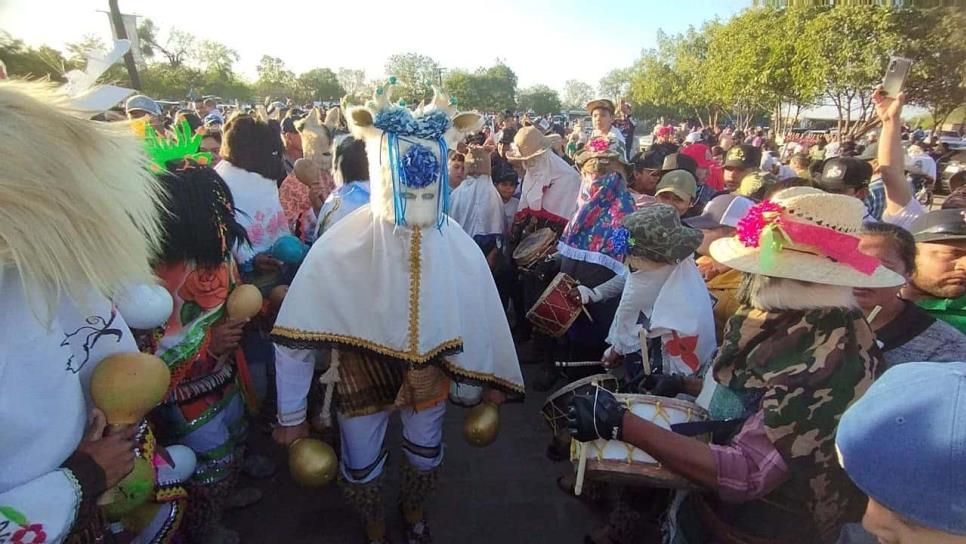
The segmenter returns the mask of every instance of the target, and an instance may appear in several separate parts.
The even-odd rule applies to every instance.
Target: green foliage
[[[385,65],[385,70],[387,75],[397,76],[398,84],[394,91],[394,98],[402,99],[410,103],[417,103],[432,98],[432,85],[438,84],[441,73],[439,63],[428,56],[415,53],[406,53],[390,56]]]
[[[34,79],[49,77],[52,81],[64,82],[62,74],[66,71],[67,61],[61,53],[47,46],[36,48],[28,46],[21,40],[14,38],[5,32],[0,31],[0,58],[5,62],[9,75]]]
[[[966,12],[959,8],[946,7],[902,12],[901,27],[905,29],[902,50],[907,57],[915,59],[911,72],[905,83],[905,91],[910,102],[929,108],[933,123],[941,126],[945,120],[952,120],[953,112],[966,105],[966,43],[963,35],[966,28]]]
[[[458,99],[460,108],[487,111],[496,111],[515,107],[516,84],[517,78],[512,69],[501,63],[488,68],[479,68],[474,74],[463,70],[453,70],[449,72],[444,80],[444,87],[448,93]]]
[[[630,82],[633,71],[633,68],[618,68],[610,71],[599,81],[598,92],[598,96],[615,100],[628,97],[630,93]]]
[[[363,98],[370,94],[371,90],[366,82],[365,70],[360,70],[344,68],[339,68],[336,75],[339,85],[344,89],[345,93],[353,97]]]
[[[307,103],[316,100],[337,100],[347,93],[340,83],[336,74],[330,68],[315,68],[300,75],[296,80],[293,98],[300,103]]]
[[[561,100],[556,90],[551,89],[545,85],[536,85],[531,87],[524,89],[519,92],[518,103],[519,109],[523,111],[532,111],[539,115],[556,114],[560,112],[562,108]]]
[[[577,80],[567,80],[564,85],[563,105],[569,109],[582,109],[589,101],[594,99],[594,89],[587,83]]]
[[[284,61],[280,58],[264,55],[256,67],[258,78],[254,85],[257,96],[261,98],[283,99],[295,95],[296,81],[295,73],[286,68]]]

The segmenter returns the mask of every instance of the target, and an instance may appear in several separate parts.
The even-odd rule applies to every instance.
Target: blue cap
[[[902,363],[889,370],[869,388],[867,392],[842,415],[836,438],[841,463],[850,477],[863,492],[887,508],[923,526],[951,534],[966,535],[966,363]]]

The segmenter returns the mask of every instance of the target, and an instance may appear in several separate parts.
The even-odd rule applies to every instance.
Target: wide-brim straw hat
[[[610,111],[612,115],[615,113],[615,105],[611,100],[607,99],[596,99],[587,103],[586,108],[587,114],[592,114],[595,109],[601,108],[606,109]]]
[[[858,235],[861,231],[865,206],[863,202],[851,196],[832,194],[808,187],[794,187],[776,193],[771,201],[757,205],[738,223],[738,236],[716,240],[710,247],[711,256],[722,265],[745,272],[816,283],[852,287],[876,288],[902,285],[906,281],[903,277],[883,266],[874,258],[857,251]],[[762,246],[767,245],[762,225],[776,225],[771,231],[781,247],[769,252],[770,258],[762,259]],[[807,228],[809,239],[817,244],[800,243],[806,239],[797,234],[799,242],[794,242],[788,234],[793,228],[796,232]],[[758,233],[757,244],[751,241]]]
[[[506,158],[512,161],[525,161],[536,157],[550,150],[552,146],[562,141],[562,138],[557,134],[545,135],[537,128],[533,126],[527,126],[518,130],[513,140],[513,145],[511,149],[507,151]]]

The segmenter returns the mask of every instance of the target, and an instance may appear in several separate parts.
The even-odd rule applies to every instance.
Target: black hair
[[[169,172],[160,176],[160,181],[167,194],[166,204],[167,212],[162,214],[162,224],[164,240],[159,258],[160,262],[171,263],[193,260],[199,267],[208,268],[221,266],[236,243],[249,243],[245,229],[235,220],[234,203],[230,190],[222,178],[212,168],[186,164],[181,167],[168,163]]]
[[[801,177],[792,177],[779,180],[771,184],[766,184],[762,188],[759,200],[770,200],[774,194],[783,190],[794,187],[813,187],[814,185],[811,180]]]
[[[182,121],[187,121],[192,134],[197,132],[198,129],[204,125],[201,119],[195,112],[188,110],[181,110],[175,115],[173,123],[175,125],[180,125]]]
[[[348,136],[340,142],[336,150],[336,158],[337,162],[336,166],[340,171],[343,179],[346,183],[356,181],[369,181],[369,165],[364,142],[351,136]]]
[[[237,115],[229,120],[225,127],[221,151],[222,157],[236,167],[258,174],[265,178],[277,181],[283,180],[286,176],[282,160],[284,146],[276,120],[274,129],[271,122],[267,123],[260,121],[249,115]]]
[[[896,225],[882,222],[874,222],[863,225],[862,234],[879,236],[890,240],[893,248],[905,267],[908,275],[913,275],[916,270],[916,258],[917,252],[915,239],[911,233],[905,229]]]

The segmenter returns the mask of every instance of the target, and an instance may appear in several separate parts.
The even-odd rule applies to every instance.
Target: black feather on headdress
[[[169,171],[161,175],[160,179],[168,197],[168,213],[163,218],[164,239],[160,260],[166,263],[193,260],[199,267],[214,267],[222,264],[236,243],[249,243],[245,229],[236,221],[232,195],[224,180],[211,168],[187,164],[182,168],[173,168],[169,163]]]

